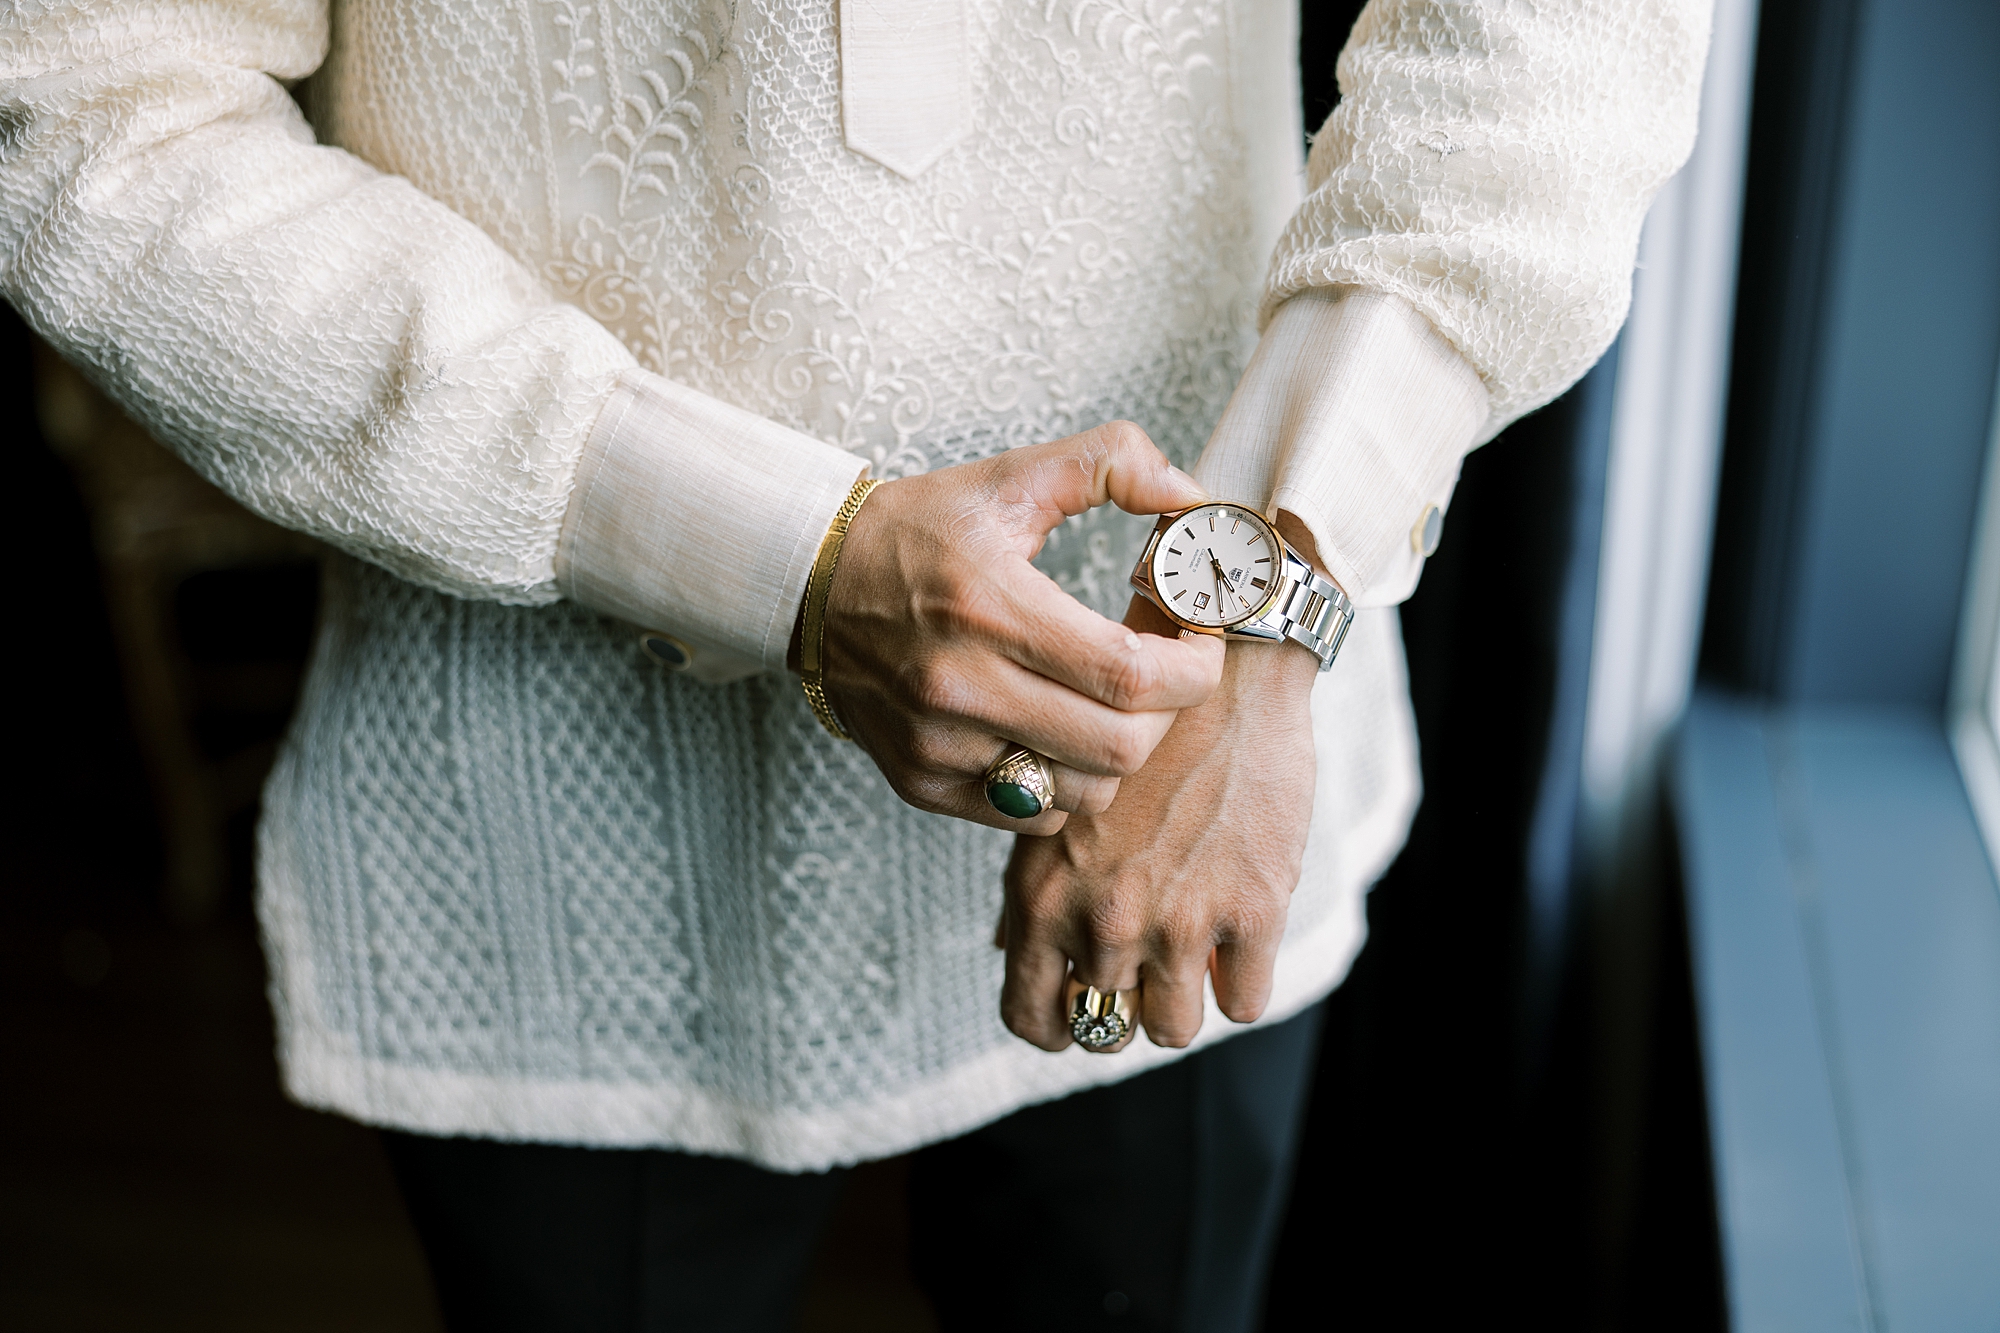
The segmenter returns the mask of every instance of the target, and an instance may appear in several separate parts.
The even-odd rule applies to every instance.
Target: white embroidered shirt
[[[287,1088],[304,1102],[411,1129],[598,1144],[663,1144],[805,1170],[897,1151],[1177,1056],[1143,1044],[1115,1060],[1029,1049],[998,1022],[999,955],[990,947],[1007,836],[903,807],[863,755],[822,735],[781,663],[813,549],[856,474],[904,475],[1126,416],[1188,466],[1215,492],[1289,510],[1364,611],[1312,704],[1319,762],[1308,879],[1296,892],[1269,1022],[1328,992],[1362,941],[1362,894],[1399,847],[1417,796],[1415,750],[1393,609],[1420,572],[1410,526],[1448,498],[1462,451],[1577,378],[1622,322],[1640,218],[1690,145],[1708,16],[1705,0],[1374,0],[1341,61],[1344,102],[1315,143],[1302,201],[1292,0],[153,0],[17,0],[0,17],[0,289],[40,332],[206,474],[254,509],[336,547],[307,695],[266,794],[259,886]],[[1099,512],[1058,530],[1041,562],[1073,594],[1116,616],[1143,521]],[[671,631],[694,646],[694,673],[665,674],[634,646],[635,624]],[[280,83],[308,77],[309,125]]]

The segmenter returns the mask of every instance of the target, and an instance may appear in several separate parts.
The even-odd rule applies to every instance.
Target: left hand
[[[1140,1016],[1151,1040],[1162,1046],[1186,1047],[1203,1025],[1204,976],[1211,971],[1221,1011],[1236,1022],[1251,1022],[1263,1013],[1310,822],[1316,767],[1308,701],[1318,662],[1294,644],[1229,643],[1221,685],[1205,704],[1182,710],[1143,768],[1123,782],[1112,804],[1100,814],[1077,813],[1053,836],[1019,836],[1008,868],[999,940],[1007,952],[1001,1014],[1012,1032],[1037,1046],[1056,1051],[1072,1042],[1064,1006],[1068,976],[1105,991],[1144,985]],[[1135,597],[1125,619],[1132,629],[1172,635],[1176,629],[1150,602]]]

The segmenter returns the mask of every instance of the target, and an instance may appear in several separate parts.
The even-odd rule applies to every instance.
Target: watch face
[[[1160,535],[1151,556],[1150,575],[1157,599],[1175,617],[1199,628],[1222,629],[1254,619],[1270,602],[1281,565],[1281,545],[1269,525],[1257,513],[1226,502],[1200,505],[1175,518],[1171,527]]]

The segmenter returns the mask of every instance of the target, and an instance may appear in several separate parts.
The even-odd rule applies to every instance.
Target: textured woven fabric
[[[343,0],[329,18],[321,0],[21,0],[0,16],[0,286],[37,329],[209,476],[256,509],[336,546],[307,696],[268,790],[258,869],[286,1084],[300,1100],[406,1128],[727,1152],[798,1170],[895,1151],[1175,1056],[1143,1044],[1115,1060],[1031,1050],[998,1023],[999,956],[990,946],[1007,838],[902,807],[860,751],[825,739],[789,679],[767,674],[717,688],[657,671],[624,625],[557,597],[556,549],[592,425],[637,366],[900,476],[1128,416],[1191,465],[1247,359],[1267,257],[1298,194],[1291,5],[1273,0],[965,0],[969,132],[911,180],[845,144],[834,4],[709,0]],[[1486,382],[1498,424],[1582,373],[1622,317],[1638,217],[1688,145],[1703,33],[1698,0],[1582,0],[1560,8],[1433,2],[1374,4],[1342,66],[1352,96],[1313,154],[1319,185],[1279,251],[1272,292],[1342,284],[1398,293],[1434,322]],[[1414,743],[1393,611],[1365,612],[1312,702],[1321,781],[1269,1019],[1290,1015],[1337,983],[1362,937],[1361,895],[1401,842],[1416,796]],[[1042,562],[1066,589],[1115,614],[1142,522],[1099,512],[1057,530]],[[277,82],[319,69],[309,92],[321,148]]]
[[[1309,161],[1309,193],[1274,254],[1265,300],[1266,316],[1296,290],[1349,284],[1404,296],[1436,325],[1485,379],[1493,399],[1486,437],[1568,388],[1603,353],[1625,319],[1639,231],[1650,200],[1692,150],[1712,10],[1707,0],[1629,0],[1625,3],[1376,3],[1366,7],[1337,65],[1342,100],[1316,138]]]

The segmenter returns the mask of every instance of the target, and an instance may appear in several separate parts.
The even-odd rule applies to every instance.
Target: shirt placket
[[[847,147],[910,179],[922,174],[971,131],[965,0],[839,0],[843,132]]]

